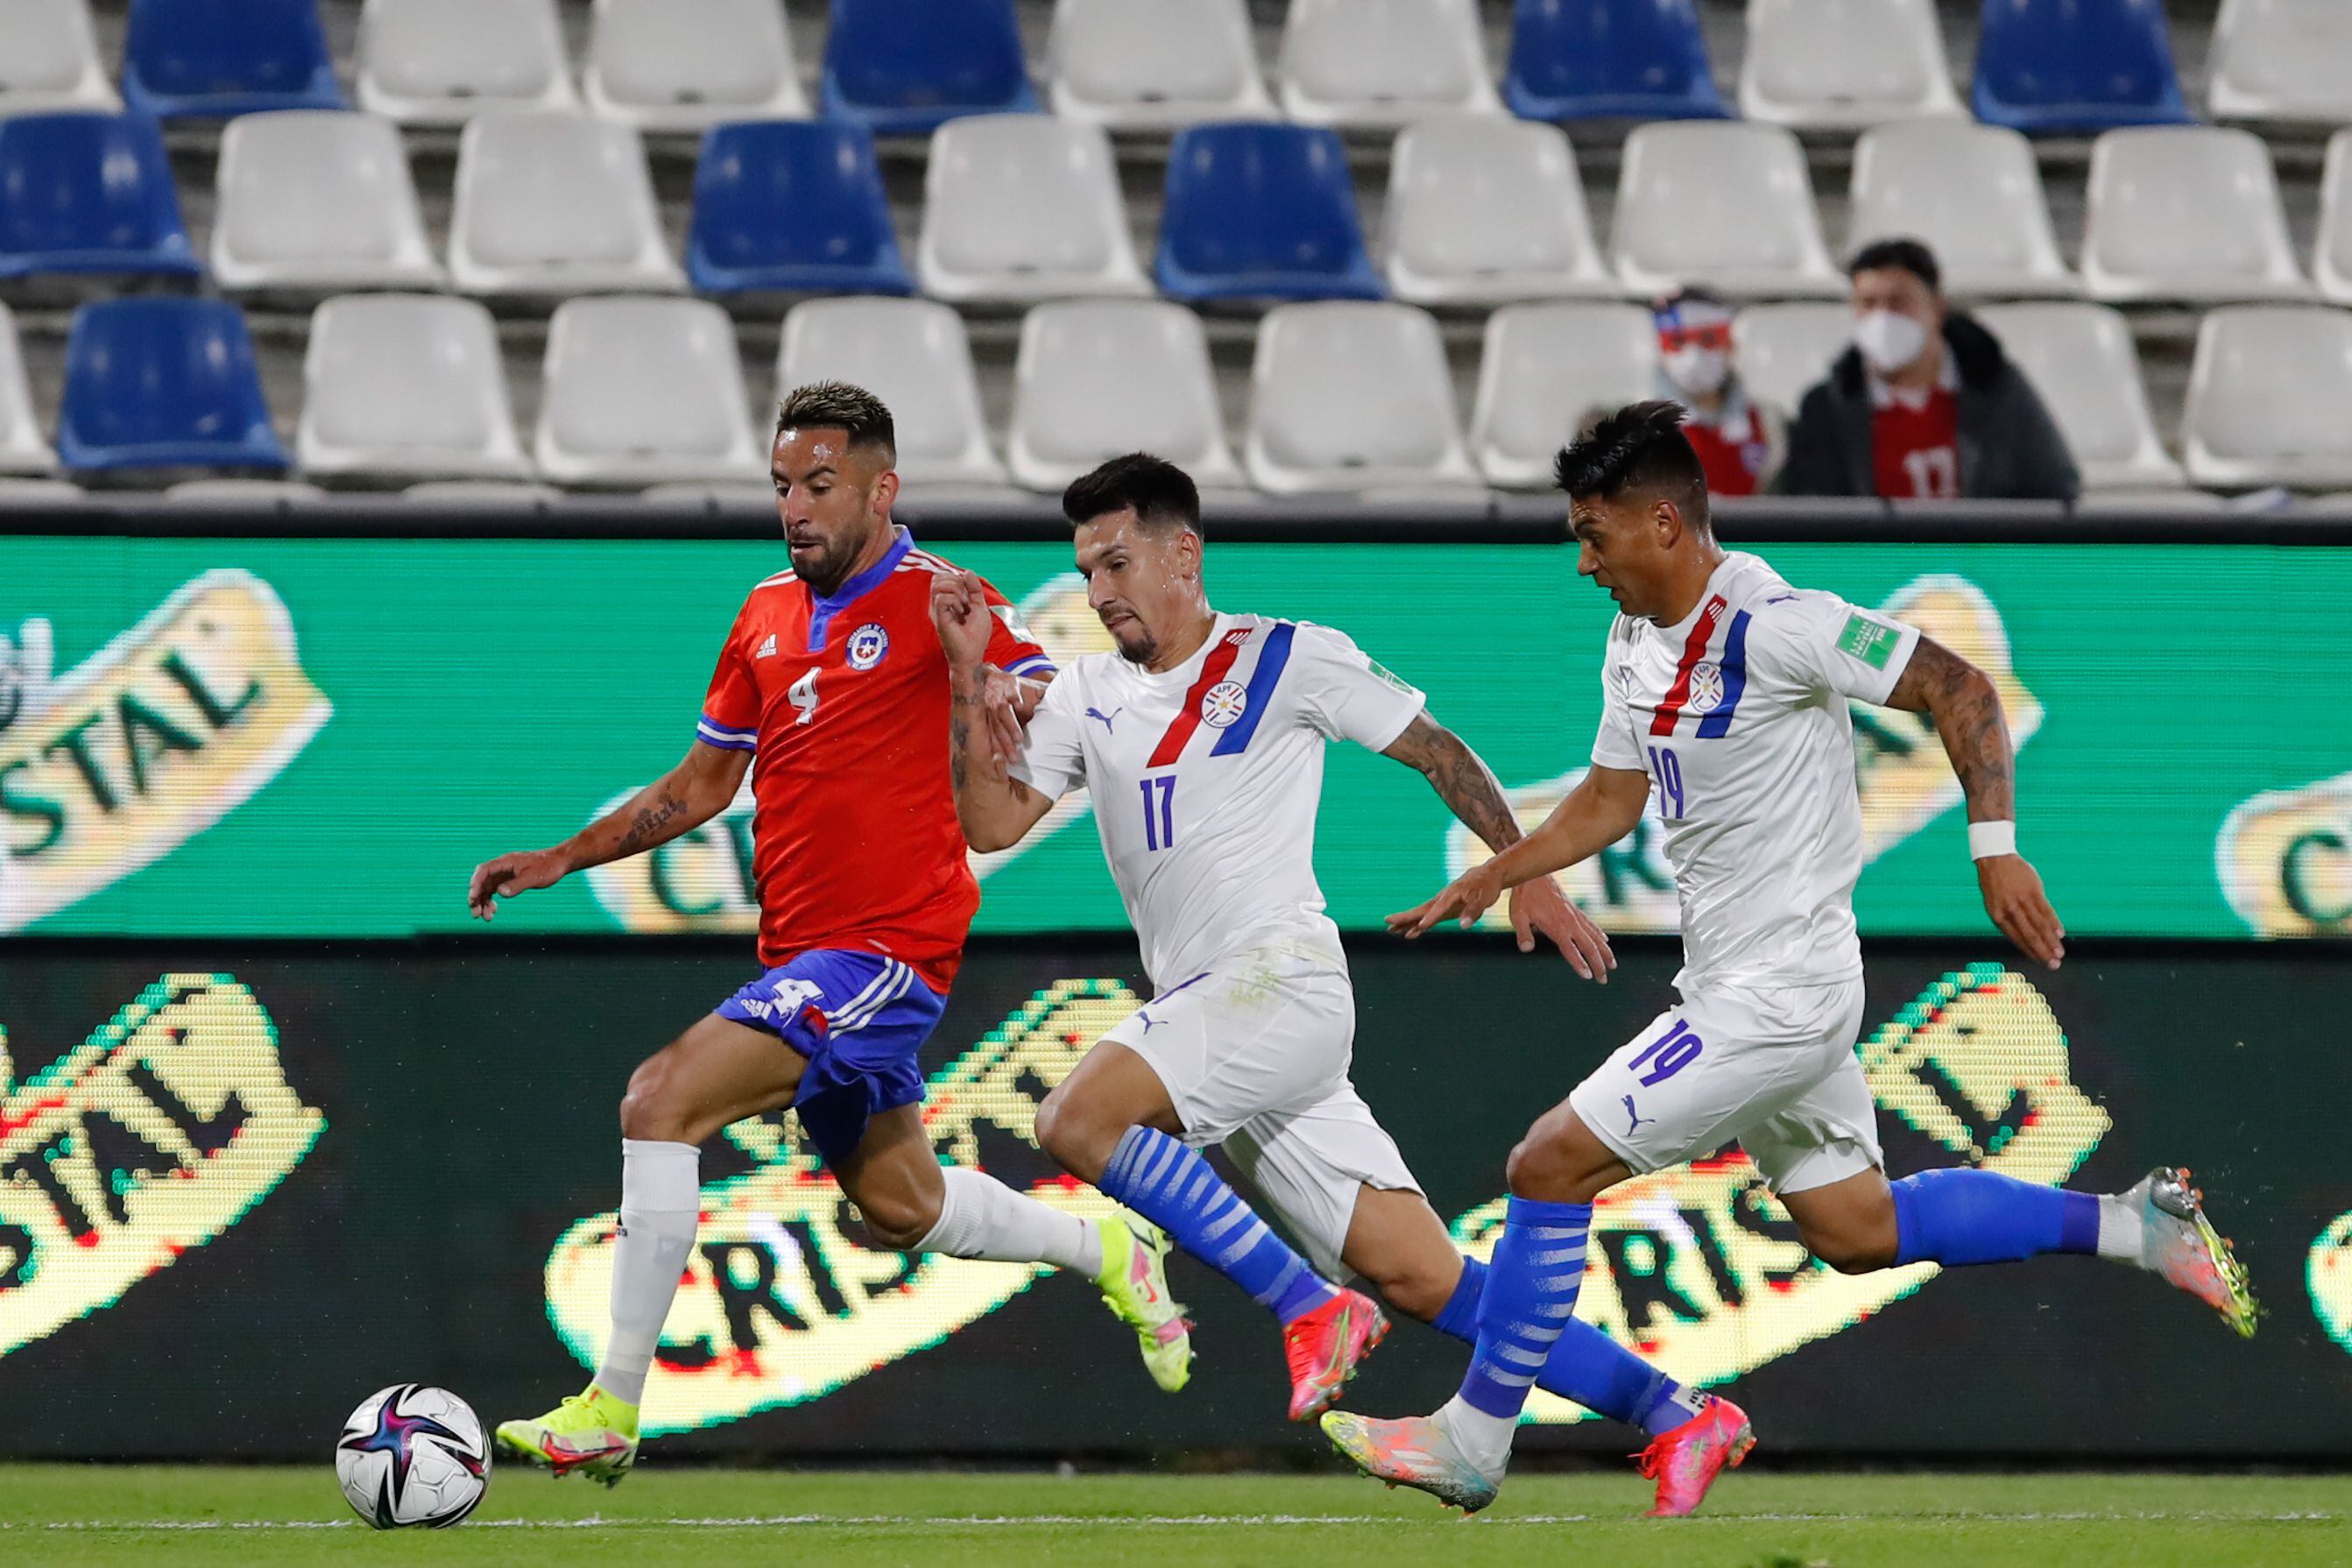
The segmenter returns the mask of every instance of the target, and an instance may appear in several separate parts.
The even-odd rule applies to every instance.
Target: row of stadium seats
[[[432,254],[399,130],[380,116],[318,110],[247,114],[227,123],[217,168],[210,275],[226,289],[443,288],[488,297],[654,290],[922,293],[956,303],[1022,303],[1067,296],[1163,294],[1181,300],[1395,297],[1418,303],[1478,305],[1543,297],[1647,294],[1693,281],[1747,297],[1830,297],[1843,291],[1816,212],[1805,152],[1786,128],[1734,122],[1655,122],[1626,137],[1607,256],[1596,242],[1575,157],[1563,132],[1521,121],[1456,116],[1418,122],[1397,134],[1378,266],[1364,239],[1345,148],[1330,129],[1223,121],[1176,133],[1151,278],[1138,259],[1110,142],[1099,127],[1025,114],[962,117],[932,133],[915,270],[902,260],[869,133],[835,122],[767,121],[715,127],[702,142],[683,271],[668,253],[638,132],[576,111],[504,110],[477,117],[459,140],[446,271]],[[2211,303],[2307,298],[2266,144],[2246,130],[2180,126],[2112,130],[2093,144],[2080,276],[2060,257],[2032,150],[2018,132],[1948,119],[1880,126],[1854,146],[1848,242],[1912,234],[1938,251],[1956,293]],[[138,116],[68,113],[0,120],[0,281],[69,271],[201,276],[154,122]],[[2311,275],[2327,297],[2352,300],[2352,129],[2330,142]]]
[[[1058,0],[1051,37],[1047,99],[1055,113],[1121,128],[1163,128],[1209,118],[1283,113],[1304,123],[1393,128],[1426,112],[1510,110],[1528,119],[1720,117],[1731,112],[1716,86],[1693,0],[1518,0],[1498,98],[1475,0],[1290,0],[1268,92],[1244,0]],[[810,113],[780,0],[600,0],[576,90],[554,0],[366,0],[352,72],[358,104],[415,125],[458,125],[488,108],[575,106],[649,130],[696,130],[721,121]],[[2056,134],[2189,121],[2160,0],[1984,0],[1969,101],[1985,122]],[[1801,127],[1853,129],[1895,118],[1960,112],[1932,0],[1748,0],[1738,106],[1748,118]],[[953,115],[1039,109],[1012,0],[832,0],[816,106],[885,134],[925,133]],[[225,116],[258,109],[339,106],[344,101],[314,0],[131,0],[121,100],[163,116]],[[2218,117],[2352,121],[2352,16],[2340,0],[2227,0],[2216,33],[2208,109]],[[81,0],[9,0],[0,10],[0,111],[115,102]]]
[[[1284,494],[1546,483],[1555,447],[1592,408],[1654,395],[1655,334],[1646,310],[1619,303],[1519,303],[1489,317],[1466,440],[1437,321],[1396,302],[1327,301],[1277,306],[1259,324],[1240,461],[1233,456],[1200,317],[1165,300],[1071,300],[1036,306],[1024,320],[1003,460],[984,420],[964,319],[939,301],[849,297],[804,302],[785,317],[774,375],[778,389],[836,376],[868,385],[894,407],[908,482],[1056,489],[1108,455],[1143,447],[1187,466],[1206,484]],[[766,464],[728,315],[707,300],[614,297],[567,300],[551,318],[537,431],[527,453],[515,431],[495,323],[481,303],[439,295],[340,296],[320,306],[310,324],[294,458],[313,478],[358,480],[524,478],[604,487],[760,479]],[[80,309],[68,341],[58,453],[74,472],[192,466],[286,468],[241,314],[226,301],[155,298],[100,302]],[[2188,481],[2221,488],[2352,486],[2352,312],[2315,306],[2234,306],[2209,313],[2199,336],[2182,438]],[[2057,302],[1992,307],[1982,314],[2049,400],[2092,488],[2179,488],[2185,475],[2157,439],[2128,329],[2108,307]],[[1851,317],[1842,305],[1750,306],[1735,328],[1744,376],[1756,396],[1787,410],[1850,339]],[[52,458],[34,415],[11,317],[0,311],[0,471],[45,472]]]

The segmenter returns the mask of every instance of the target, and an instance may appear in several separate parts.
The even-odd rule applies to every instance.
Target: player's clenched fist
[[[469,882],[468,903],[472,913],[481,921],[494,920],[497,898],[511,898],[522,892],[548,887],[562,879],[568,868],[554,850],[543,850],[506,854],[476,867]]]
[[[985,662],[993,621],[982,581],[970,572],[940,572],[933,576],[930,601],[931,616],[951,669],[971,669]]]

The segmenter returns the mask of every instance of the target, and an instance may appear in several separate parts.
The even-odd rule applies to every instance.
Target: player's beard
[[[1113,630],[1109,634],[1121,658],[1139,666],[1148,666],[1159,654],[1158,639],[1144,625],[1140,619],[1130,613],[1128,618],[1133,631],[1128,636]]]
[[[866,536],[845,530],[820,542],[817,556],[804,565],[795,560],[795,569],[802,580],[821,596],[829,595],[837,590],[847,578],[852,566],[866,542]]]

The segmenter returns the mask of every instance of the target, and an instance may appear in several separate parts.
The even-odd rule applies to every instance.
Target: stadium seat
[[[1382,234],[1382,267],[1395,298],[1415,303],[1480,304],[1552,296],[1615,295],[1618,288],[1594,241],[1573,151],[1559,128],[1500,117],[1457,116],[1424,120],[1400,132],[1394,144]]]
[[[1844,293],[1844,281],[1832,265],[1821,232],[1804,153],[1792,132],[1776,126],[1696,122],[1643,124],[1625,138],[1612,228],[1613,260],[1620,280],[1629,291],[1651,296],[1680,285],[1703,284],[1734,295],[1826,296]]]
[[[299,467],[313,476],[460,477],[524,477],[530,472],[510,415],[497,327],[484,306],[471,300],[415,295],[373,294],[341,297],[322,303],[313,315],[304,365],[305,398],[295,443]]]
[[[1555,456],[1591,412],[1658,395],[1656,331],[1648,309],[1626,303],[1543,303],[1511,305],[1492,313],[1486,323],[1469,438],[1470,452],[1489,483],[1501,488],[1543,488],[1552,483]]]
[[[1171,145],[1155,272],[1162,293],[1189,302],[1227,298],[1381,298],[1383,288],[1364,247],[1346,153],[1338,133],[1328,129],[1261,123],[1229,123],[1191,127],[1177,133]]]
[[[1013,0],[831,0],[830,25],[822,78],[822,105],[826,117],[860,121],[877,135],[925,135],[957,115],[999,112],[1034,112],[1041,109],[1028,77]]]
[[[595,0],[592,41],[583,73],[583,94],[589,108],[601,116],[649,132],[699,132],[722,122],[806,118],[811,110],[801,84],[780,0]]]
[[[122,94],[132,110],[164,117],[225,117],[275,110],[345,108],[315,0],[131,0],[123,51]]]
[[[681,289],[685,279],[667,252],[640,138],[635,131],[575,111],[498,110],[480,115],[467,126],[459,141],[449,242],[451,274],[461,291],[489,295],[562,295],[601,290]]]
[[[2192,484],[2240,489],[2274,484],[2307,489],[2339,489],[2352,484],[2352,426],[2342,412],[2352,404],[2352,312],[2315,306],[2251,305],[2218,309],[2205,315],[2198,338],[2183,422],[2186,468]]]
[[[1388,302],[1324,301],[1278,306],[1265,316],[1257,338],[1244,461],[1254,485],[1275,494],[1455,487],[1477,482],[1464,446],[1443,339],[1435,321],[1418,308]]]
[[[1855,144],[1849,196],[1849,252],[1874,239],[1912,236],[1928,244],[1939,260],[1948,291],[1958,295],[2066,295],[2079,293],[2082,284],[2064,264],[2055,240],[2040,173],[2031,144],[2017,132],[1955,121],[1931,120],[1881,126],[1864,133]]]
[[[1014,481],[1034,489],[1057,491],[1109,457],[1145,449],[1181,466],[1203,488],[1234,488],[1243,482],[1229,448],[1201,320],[1183,306],[1159,300],[1074,300],[1040,305],[1023,322],[1015,374],[1014,405],[1007,442],[1008,465]]]
[[[85,109],[109,111],[121,106],[97,47],[88,0],[10,0],[0,7],[0,116]]]
[[[643,485],[665,481],[758,478],[766,472],[765,456],[748,416],[748,402],[731,321],[718,305],[696,300],[604,298],[570,300],[558,307],[551,321],[534,456],[542,476],[566,484]]]
[[[830,121],[765,121],[718,126],[705,134],[698,162],[687,262],[691,286],[706,294],[756,291],[911,294],[915,286],[901,258],[871,137],[861,126]]]
[[[446,280],[427,245],[416,192],[398,128],[382,117],[346,111],[299,110],[243,116],[230,121],[222,133],[209,262],[215,279],[224,289],[332,289],[436,287]]]
[[[1694,0],[1516,0],[1512,44],[1503,88],[1511,112],[1530,120],[1727,118],[1730,112],[1716,88]]]
[[[79,506],[88,500],[88,493],[69,480],[47,478],[0,478],[0,509],[42,509]]]
[[[2162,0],[1983,0],[1972,92],[1972,106],[1979,121],[2033,134],[2083,135],[2125,126],[2191,123],[2177,77]]]
[[[359,30],[357,94],[360,108],[413,125],[455,126],[491,109],[568,109],[577,106],[554,0],[366,0]]]
[[[1825,377],[1832,363],[1853,344],[1853,314],[1846,305],[1823,303],[1753,304],[1739,311],[1734,321],[1734,340],[1738,373],[1752,399],[1793,416],[1804,393]]]
[[[288,463],[272,427],[244,317],[234,305],[217,300],[139,297],[84,304],[75,314],[68,336],[58,438],[59,456],[68,469],[78,472],[176,467],[236,468],[282,470]]]
[[[640,492],[640,500],[656,506],[695,507],[709,510],[754,506],[774,509],[778,502],[772,480],[757,480],[667,483],[650,486]]]
[[[2108,301],[2178,300],[2197,303],[2304,297],[2311,292],[2296,266],[2268,149],[2260,138],[2242,129],[2162,126],[2106,132],[2095,143],[2090,166],[2082,268],[2092,296]]]
[[[2076,302],[2032,302],[1987,308],[1979,317],[2036,387],[2058,424],[2081,471],[2084,489],[2174,488],[2186,483],[2180,468],[2163,449],[2150,412],[2131,330],[2120,314],[2106,306]]]
[[[1008,114],[964,117],[944,124],[932,137],[916,267],[926,295],[953,302],[988,300],[1022,302],[1084,295],[1147,295],[1152,291],[1135,257],[1108,134],[1099,126],[1068,123],[1045,115]]]
[[[1216,119],[1265,119],[1276,112],[1260,74],[1246,0],[1057,0],[1050,39],[1052,110],[1061,118],[1124,130],[1171,130]]]
[[[5,304],[0,304],[0,475],[46,474],[56,467],[55,456],[43,437],[23,361],[15,319]]]
[[[202,272],[186,233],[157,122],[140,115],[69,112],[0,119],[0,280],[44,273],[110,273],[196,277]]]
[[[2321,183],[2320,207],[2313,273],[2319,289],[2331,300],[2352,303],[2352,129],[2338,132],[2327,143]]]
[[[446,508],[477,508],[503,510],[535,508],[564,500],[564,492],[555,486],[531,481],[481,479],[427,480],[407,486],[401,492],[404,501],[419,505]]]
[[[785,319],[776,367],[776,398],[796,386],[825,380],[845,380],[869,389],[891,407],[898,437],[898,471],[908,483],[1003,485],[1006,473],[990,448],[965,323],[952,307],[927,300],[853,298],[807,301],[793,308]]]
[[[2212,117],[2286,123],[2341,124],[2352,121],[2352,7],[2338,0],[2224,0],[2209,46],[2207,106]]]
[[[1501,107],[1490,79],[1475,0],[1290,0],[1276,68],[1283,112],[1295,122],[1381,130],[1394,129],[1430,113],[1496,113]]]
[[[1747,45],[1739,82],[1739,104],[1744,117],[1810,130],[1855,130],[1892,120],[1964,113],[1949,73],[1932,0],[1748,0]]]
[[[246,478],[222,478],[184,480],[167,487],[161,494],[165,501],[176,504],[270,510],[293,503],[326,500],[328,493],[319,486],[299,480]]]

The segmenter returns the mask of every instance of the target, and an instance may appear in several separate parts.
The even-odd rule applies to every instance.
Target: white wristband
[[[1971,858],[1977,860],[2016,854],[2016,824],[2012,821],[1969,822],[1968,831]]]

